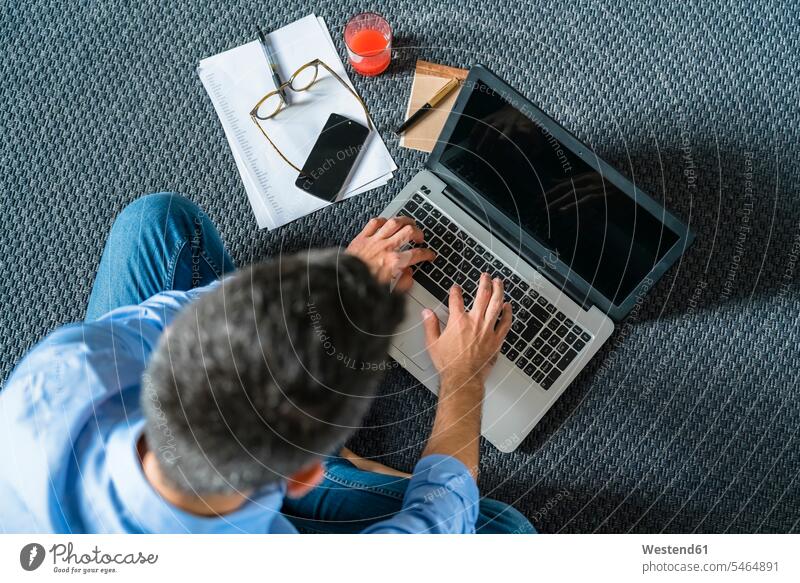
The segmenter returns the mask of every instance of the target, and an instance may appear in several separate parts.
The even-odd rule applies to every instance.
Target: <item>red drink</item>
[[[379,15],[374,13],[361,13],[350,19],[345,27],[344,36],[350,62],[354,69],[361,74],[367,76],[375,76],[385,71],[391,60],[391,51],[392,33],[388,22]]]

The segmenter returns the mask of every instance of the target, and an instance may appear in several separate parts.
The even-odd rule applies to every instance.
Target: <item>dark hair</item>
[[[180,489],[203,494],[255,489],[285,477],[317,458],[332,452],[358,427],[371,402],[383,370],[388,366],[387,351],[390,337],[403,317],[404,301],[375,280],[362,260],[330,250],[286,257],[244,269],[184,309],[161,338],[144,374],[141,401],[146,419],[146,439],[167,479]]]

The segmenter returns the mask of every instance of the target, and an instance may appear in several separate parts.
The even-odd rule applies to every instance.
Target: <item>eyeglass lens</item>
[[[291,80],[291,88],[295,91],[302,91],[308,89],[316,80],[318,73],[318,64],[309,64],[296,71]]]
[[[255,112],[256,117],[263,120],[271,118],[280,111],[282,104],[282,96],[278,93],[273,93],[266,98],[262,103],[260,103]]]

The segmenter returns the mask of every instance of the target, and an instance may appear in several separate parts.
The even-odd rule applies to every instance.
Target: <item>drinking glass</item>
[[[366,76],[375,76],[386,70],[391,60],[392,36],[391,26],[381,15],[371,12],[365,12],[356,15],[349,19],[344,29],[344,38],[350,63],[357,72]]]

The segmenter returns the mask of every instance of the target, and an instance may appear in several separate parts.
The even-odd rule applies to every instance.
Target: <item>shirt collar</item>
[[[130,520],[148,533],[267,533],[275,519],[280,513],[286,487],[284,482],[265,488],[245,502],[242,507],[224,516],[204,517],[188,513],[165,501],[152,487],[144,475],[136,447],[144,427],[145,419],[132,423],[122,422],[114,429],[109,437],[107,454],[112,488],[116,491],[121,511],[127,514]]]

